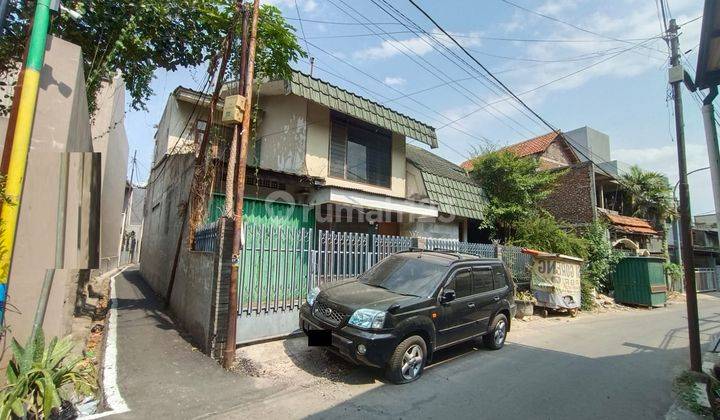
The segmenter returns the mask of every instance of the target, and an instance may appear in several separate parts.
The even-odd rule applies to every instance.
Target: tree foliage
[[[633,216],[643,218],[651,221],[656,228],[660,230],[664,230],[664,225],[666,220],[675,216],[675,207],[673,198],[672,189],[666,176],[658,172],[644,170],[637,166],[632,166],[629,171],[621,176],[621,178],[624,190],[628,193],[630,205]]]
[[[83,52],[88,102],[93,110],[96,94],[103,79],[113,76],[117,70],[122,72],[134,109],[142,109],[153,92],[150,86],[155,71],[159,69],[173,71],[183,67],[196,67],[204,64],[219,52],[224,38],[232,27],[240,35],[240,21],[234,0],[144,0],[140,1],[80,0],[65,0],[63,6],[81,13],[81,19],[75,20],[66,13],[60,13],[54,20],[49,33],[81,46]],[[263,5],[260,10],[256,72],[261,77],[286,77],[290,71],[290,64],[305,54],[297,42],[293,27],[285,23],[278,9],[271,5]],[[6,35],[0,39],[0,74],[12,71],[22,56],[35,3],[31,1],[12,2]],[[239,47],[233,49],[234,55],[239,55]]]
[[[584,267],[584,275],[596,290],[600,290],[606,293],[612,289],[611,276],[618,262],[623,255],[613,248],[610,242],[607,233],[608,227],[604,222],[596,221],[589,226],[582,236],[583,240],[585,241],[587,253],[586,265]]]
[[[508,244],[554,253],[558,253],[583,258],[587,258],[587,246],[584,240],[576,235],[567,227],[562,225],[556,221],[554,217],[544,212],[539,212],[536,214],[530,215],[518,220],[512,236],[508,242]]]
[[[565,172],[561,171],[538,171],[538,161],[531,157],[519,157],[513,153],[506,150],[489,152],[477,157],[472,161],[473,167],[471,175],[483,188],[489,200],[486,223],[500,236],[505,239],[510,238],[522,220],[530,220],[537,215],[539,210],[538,203],[550,194],[557,180]]]

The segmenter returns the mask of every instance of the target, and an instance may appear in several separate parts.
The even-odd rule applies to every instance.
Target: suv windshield
[[[444,265],[419,258],[414,255],[403,254],[388,256],[358,278],[360,282],[373,286],[384,288],[396,293],[424,297],[431,295],[442,278],[447,269]]]

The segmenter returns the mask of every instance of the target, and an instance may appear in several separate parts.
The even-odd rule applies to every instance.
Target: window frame
[[[473,295],[479,295],[492,292],[496,290],[495,283],[495,276],[493,268],[491,265],[477,265],[472,267],[473,281]],[[475,291],[476,284],[475,277],[479,272],[489,272],[490,274],[491,288],[487,290],[481,291]]]
[[[328,148],[328,177],[341,179],[350,182],[388,189],[392,188],[393,148],[393,132],[374,125],[346,115],[331,110],[330,119],[330,124]],[[387,183],[375,183],[365,180],[352,179],[348,178],[348,142],[349,132],[351,127],[361,130],[370,132],[374,132],[379,136],[387,136],[388,141],[387,178]],[[345,134],[343,152],[343,170],[341,175],[333,171],[333,132],[335,124],[341,124],[345,126]]]

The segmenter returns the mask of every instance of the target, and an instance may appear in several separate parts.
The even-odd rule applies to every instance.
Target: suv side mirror
[[[441,301],[443,303],[447,303],[452,301],[456,299],[456,294],[454,290],[452,289],[445,289],[442,296]]]

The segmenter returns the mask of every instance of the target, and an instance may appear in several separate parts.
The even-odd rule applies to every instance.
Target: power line
[[[409,0],[411,4],[412,4],[442,32],[469,57],[477,64],[492,78],[501,86],[523,106],[549,128],[554,131],[558,131],[555,127],[548,122],[530,107],[502,82],[470,53],[440,25],[423,9],[413,0]]]
[[[374,0],[370,0],[378,7],[390,16],[418,35],[421,40],[463,71],[469,75],[474,75],[468,68],[477,74],[481,79],[475,79],[492,93],[500,95],[494,88],[500,88],[492,81],[483,74],[478,72],[468,63],[460,57],[443,43],[437,40],[434,36],[418,25],[411,19],[391,4],[386,1],[382,0],[385,5],[390,8],[425,35],[423,36],[415,30],[409,27],[389,11],[380,5]],[[485,100],[461,85],[458,85],[472,95],[478,98],[482,104],[484,110],[489,107],[528,132],[532,135],[535,133],[526,126],[497,108],[491,105]],[[524,135],[513,127],[509,126],[506,122],[492,113],[486,110],[486,112],[511,129],[521,135]],[[512,103],[512,106],[524,116],[528,117],[523,111],[517,108]],[[445,51],[457,59],[455,60],[447,55]],[[428,39],[432,40],[435,45],[429,44]],[[462,62],[467,68],[459,64],[456,60]],[[490,85],[486,84],[482,79],[486,80]],[[476,102],[471,100],[477,105],[481,105]],[[532,121],[535,122],[532,118],[528,118]],[[438,50],[437,46],[441,47]]]
[[[417,58],[413,57],[414,52],[396,38],[390,35],[389,37],[393,40],[389,45],[401,53],[430,74],[442,81],[447,80],[443,71],[423,57],[419,56]],[[450,84],[451,88],[470,101],[478,105],[478,101],[485,102],[481,97],[460,84]],[[532,134],[531,130],[500,110],[492,109],[506,117],[508,121],[512,121],[520,127]],[[525,135],[510,125],[506,121],[489,111],[485,111],[490,115],[509,128],[521,135]],[[352,18],[359,21],[356,16],[337,5],[334,1],[330,0],[330,2],[346,14]],[[401,22],[393,15],[373,1],[379,7],[399,23],[409,29],[405,24]],[[344,1],[338,0],[342,3],[356,14],[361,15],[358,11]],[[435,48],[423,37],[419,38],[430,47]],[[388,35],[383,29],[378,27],[383,35]],[[377,34],[382,40],[387,41],[382,35]],[[399,46],[407,50],[410,54],[402,50]],[[472,75],[472,74],[463,69],[467,74]],[[441,52],[442,55],[449,59],[445,54]],[[421,60],[424,64],[421,63],[417,60]],[[485,85],[489,89],[492,90],[489,86]],[[365,20],[370,20],[365,16]],[[485,84],[480,79],[481,84]],[[367,26],[368,29],[373,30]],[[477,99],[469,97],[472,96]]]
[[[520,96],[528,94],[555,83],[564,80],[589,69],[606,62],[630,50],[637,48],[637,46],[632,46],[613,55],[604,59],[583,67],[579,69],[547,82],[528,90],[523,91],[518,94]],[[476,109],[452,121],[446,125],[448,125],[466,118],[482,110],[480,109]],[[493,102],[496,103],[503,102],[512,98],[506,98]],[[445,125],[436,128],[439,130],[445,127]]]
[[[560,23],[580,31],[586,33],[603,38],[619,42],[632,44],[633,42],[595,32],[593,31],[566,21],[525,7],[509,0],[499,0],[502,2],[519,9],[555,22]],[[644,48],[662,53],[663,55],[666,53],[660,50],[647,46]]]
[[[519,42],[530,43],[610,43],[619,42],[612,39],[546,39],[524,38],[502,37],[468,34],[454,34],[455,38],[460,38],[487,41],[492,41],[511,42],[515,43]],[[336,39],[349,38],[372,37],[377,34],[364,32],[362,33],[326,35],[321,35],[311,36],[307,38],[311,40],[324,39]],[[400,30],[396,31],[386,31],[387,34],[399,35],[404,34],[414,34],[416,31],[408,30]],[[636,41],[641,41],[647,38],[620,38],[621,41],[631,42]],[[372,24],[380,25],[383,23],[373,23]],[[362,25],[362,23],[354,23],[358,25]],[[393,23],[397,25],[401,25],[401,23]],[[302,20],[308,22],[307,18]],[[661,34],[656,36],[660,38]]]

